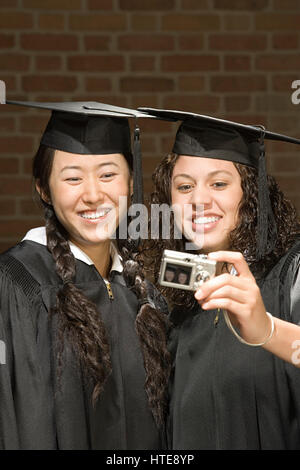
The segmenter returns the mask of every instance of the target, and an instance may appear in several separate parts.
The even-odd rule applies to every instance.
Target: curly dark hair
[[[238,225],[230,234],[230,250],[243,252],[251,270],[257,279],[263,277],[289,249],[293,244],[296,238],[300,236],[300,224],[295,207],[283,194],[274,178],[268,174],[268,186],[271,204],[277,227],[278,237],[272,253],[266,254],[262,259],[258,260],[256,255],[257,235],[258,181],[258,169],[234,162],[234,164],[241,178],[241,184],[243,196],[239,206]],[[171,181],[174,167],[179,157],[177,154],[168,154],[161,162],[156,169],[152,177],[154,185],[154,189],[150,199],[151,204],[171,204]],[[147,268],[153,276],[153,281],[157,284],[162,253],[164,249],[184,251],[186,239],[174,239],[174,229],[169,240],[161,238],[149,242],[147,248],[144,252]],[[158,286],[167,299],[174,304],[185,304],[192,308],[195,304],[193,293],[177,289],[163,288]],[[171,220],[171,228],[174,227],[174,220]]]
[[[56,273],[63,282],[56,296],[56,305],[50,313],[56,316],[58,326],[56,351],[58,359],[58,378],[62,366],[64,345],[66,337],[73,349],[77,358],[82,365],[86,380],[91,381],[93,385],[92,399],[94,404],[99,397],[112,370],[110,354],[109,338],[99,310],[74,283],[76,272],[76,263],[68,242],[68,233],[58,220],[52,205],[44,200],[51,201],[49,182],[55,151],[41,144],[33,161],[33,176],[41,191],[43,198],[39,195],[39,201],[43,204],[45,218],[47,241],[47,246],[54,260]],[[167,347],[167,340],[169,325],[166,313],[151,302],[148,295],[150,287],[144,277],[143,268],[136,245],[128,240],[117,240],[118,247],[123,259],[124,277],[128,287],[135,292],[140,302],[140,307],[137,313],[135,325],[141,346],[146,374],[145,388],[153,416],[158,427],[162,427],[164,423],[167,409],[167,387],[170,370],[170,357]]]

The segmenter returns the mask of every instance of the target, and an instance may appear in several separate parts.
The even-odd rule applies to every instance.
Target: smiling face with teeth
[[[206,253],[229,248],[229,234],[237,226],[239,205],[243,195],[240,175],[232,162],[216,159],[181,155],[177,160],[173,170],[171,186],[171,197],[174,208],[175,219],[186,237],[193,242]]]
[[[71,241],[89,254],[88,250],[94,247],[98,247],[104,243],[109,244],[111,237],[119,223],[120,219],[127,207],[130,195],[131,179],[128,164],[123,154],[95,155],[88,155],[74,154],[56,150],[53,161],[49,184],[51,201],[57,217],[68,233]],[[124,206],[120,208],[120,201],[125,202]]]

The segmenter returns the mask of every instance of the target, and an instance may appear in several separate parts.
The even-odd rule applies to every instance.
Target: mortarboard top
[[[300,144],[300,140],[295,138],[280,134],[267,131],[260,126],[247,125],[235,122],[204,115],[201,115],[189,112],[157,109],[145,107],[137,108],[142,112],[147,112],[152,115],[162,119],[166,118],[176,121],[182,121],[177,132],[173,148],[174,153],[182,155],[199,156],[218,159],[228,160],[259,168],[259,143],[262,137],[266,139],[289,142],[291,143]]]
[[[181,111],[157,109],[145,107],[141,107],[137,109],[160,118],[182,122],[178,129],[172,151],[177,154],[226,160],[258,168],[258,212],[257,235],[257,260],[261,259],[266,254],[271,253],[275,246],[277,237],[277,228],[270,200],[267,177],[265,158],[264,139],[288,142],[300,145],[300,140],[292,137],[267,131],[261,126],[248,125],[204,115]]]
[[[143,203],[143,190],[142,167],[139,134],[139,129],[137,125],[137,119],[142,117],[156,119],[156,117],[136,110],[95,102],[44,102],[10,101],[6,100],[6,104],[16,105],[47,110],[51,110],[52,114],[41,139],[41,143],[52,148],[72,153],[91,155],[96,154],[108,154],[119,153],[124,154],[129,164],[133,169],[134,186],[133,203]],[[131,137],[128,119],[135,118],[134,144],[133,155],[131,149]]]

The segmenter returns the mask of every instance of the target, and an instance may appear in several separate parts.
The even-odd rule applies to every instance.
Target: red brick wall
[[[8,99],[61,101],[66,100],[94,100],[133,107],[142,105],[186,110],[222,117],[247,123],[265,124],[269,129],[300,137],[300,105],[291,104],[292,82],[300,79],[300,0],[0,0],[0,78],[6,82]],[[41,225],[40,213],[33,205],[30,173],[32,157],[49,114],[42,111],[20,109],[1,105],[0,110],[0,251],[14,243],[31,227]],[[289,144],[268,144],[268,168],[300,211],[300,148]],[[150,175],[159,158],[169,150],[176,126],[170,123],[145,122],[141,123],[144,158],[145,187],[148,192],[151,186]]]

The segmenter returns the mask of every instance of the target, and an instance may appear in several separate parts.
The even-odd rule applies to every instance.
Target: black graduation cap
[[[271,206],[268,188],[265,155],[264,139],[268,139],[300,144],[300,140],[298,139],[265,130],[263,126],[247,125],[213,117],[189,112],[139,107],[139,111],[148,113],[159,118],[182,122],[178,129],[172,151],[177,154],[227,160],[258,168],[258,204],[259,202],[257,233],[257,258],[261,259],[266,253],[271,253],[275,245],[277,237],[277,230],[274,216]]]
[[[140,132],[137,121],[140,117],[152,118],[156,117],[136,110],[95,102],[38,102],[10,101],[6,100],[6,104],[19,105],[29,107],[51,110],[52,114],[40,142],[49,147],[72,153],[85,154],[101,154],[120,153],[124,154],[133,170],[134,174],[134,184],[133,203],[143,203],[143,185],[140,140]],[[131,134],[128,119],[135,118],[134,140],[133,153],[131,149]]]

